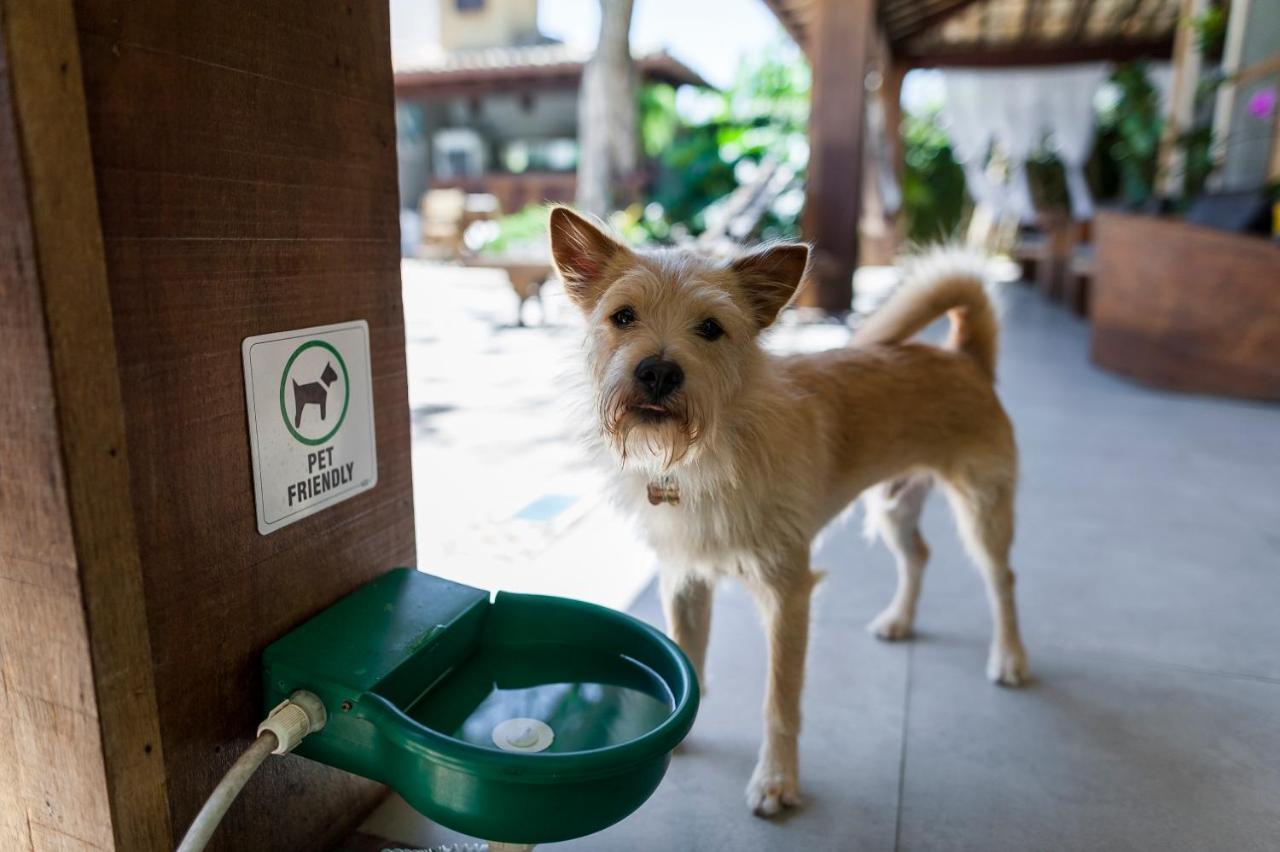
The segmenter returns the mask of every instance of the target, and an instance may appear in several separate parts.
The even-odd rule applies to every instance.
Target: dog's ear
[[[758,327],[764,329],[773,323],[781,311],[796,294],[805,277],[810,257],[809,247],[802,243],[776,243],[764,246],[741,256],[732,262],[730,267],[737,276],[750,305]]]
[[[584,217],[565,207],[554,207],[549,217],[549,232],[553,262],[571,300],[585,313],[591,310],[607,287],[606,270],[623,255],[630,255],[630,251]]]

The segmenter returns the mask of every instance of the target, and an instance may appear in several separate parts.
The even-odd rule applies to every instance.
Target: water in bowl
[[[551,645],[532,648],[484,647],[433,687],[412,707],[411,716],[431,729],[471,744],[496,750],[492,731],[502,722],[516,718],[541,720],[551,728],[555,738],[544,753],[567,753],[599,749],[624,743],[652,731],[673,713],[673,698],[659,677],[643,665],[625,656],[585,653],[581,648]]]

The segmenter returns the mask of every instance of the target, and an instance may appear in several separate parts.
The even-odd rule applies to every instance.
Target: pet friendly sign
[[[368,325],[362,321],[249,337],[242,344],[247,405],[259,533],[265,535],[373,487],[377,479]]]

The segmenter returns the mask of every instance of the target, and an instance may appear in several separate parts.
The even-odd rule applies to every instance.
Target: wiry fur
[[[945,486],[967,546],[986,581],[996,626],[987,671],[999,683],[1016,684],[1025,677],[1025,658],[1018,632],[1007,555],[1012,537],[1016,458],[1012,429],[992,389],[998,325],[978,274],[956,253],[933,255],[918,266],[910,281],[856,336],[853,347],[805,356],[777,357],[764,352],[757,339],[795,292],[806,270],[807,248],[796,244],[773,244],[724,264],[685,250],[632,251],[567,209],[558,208],[550,219],[553,256],[570,295],[587,319],[586,373],[597,405],[595,437],[613,466],[618,497],[636,515],[660,559],[663,604],[672,634],[702,675],[714,583],[726,576],[738,577],[753,592],[768,634],[769,666],[762,750],[746,794],[755,813],[769,816],[799,800],[797,744],[811,592],[816,580],[809,563],[810,542],[823,526],[865,490],[874,488],[872,522],[898,558],[899,592],[872,628],[886,639],[909,635],[926,551],[916,525],[932,476]],[[656,355],[680,363],[686,378],[659,421],[646,416],[633,372],[641,359]],[[904,341],[943,312],[953,318],[952,351]],[[679,505],[649,505],[646,488],[657,479],[679,490]],[[709,317],[726,331],[719,340],[704,340],[695,331]],[[620,328],[610,318],[626,306],[636,321]]]
[[[951,322],[951,332],[946,345],[948,349],[967,353],[994,379],[996,365],[999,322],[985,280],[986,276],[982,257],[958,248],[939,247],[910,261],[903,288],[884,306],[859,327],[853,338],[852,345],[861,347],[904,342],[946,312]]]

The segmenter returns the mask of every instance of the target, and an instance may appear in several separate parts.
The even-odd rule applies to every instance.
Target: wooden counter
[[[1280,401],[1280,245],[1259,237],[1238,235],[1172,220],[1103,212],[1096,223],[1097,271],[1091,312],[1093,360],[1101,366],[1161,388]]]

